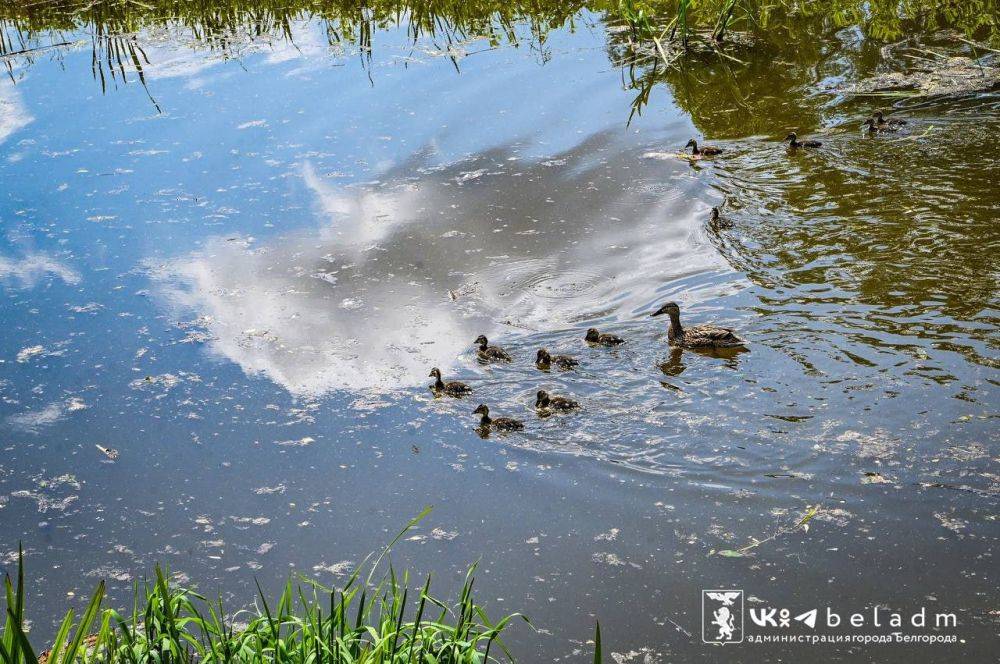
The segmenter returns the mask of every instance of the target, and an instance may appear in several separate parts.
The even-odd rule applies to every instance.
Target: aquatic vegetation
[[[792,524],[779,527],[775,532],[768,536],[763,538],[752,538],[751,542],[745,546],[734,549],[711,550],[709,555],[718,555],[724,557],[734,558],[747,556],[752,551],[763,544],[773,541],[782,536],[798,530],[806,532],[809,530],[809,522],[820,513],[821,507],[817,505],[815,506],[808,506],[803,515],[796,521]]]
[[[430,577],[419,587],[411,588],[409,574],[398,575],[390,563],[379,580],[373,580],[392,546],[429,512],[429,508],[413,519],[369,565],[359,565],[341,588],[330,588],[304,577],[295,585],[289,580],[276,601],[268,601],[258,584],[258,600],[252,609],[230,612],[221,603],[173,584],[167,571],[157,565],[151,581],[135,585],[133,609],[125,614],[111,608],[100,609],[105,597],[105,581],[99,582],[78,621],[74,611],[67,612],[47,650],[40,652],[38,635],[28,632],[25,599],[28,591],[22,551],[18,554],[16,580],[5,578],[7,610],[0,646],[0,664],[40,664],[171,662],[247,662],[356,663],[429,662],[474,664],[513,658],[500,637],[516,618],[530,624],[527,618],[515,612],[493,622],[473,595],[476,565],[469,567],[457,601],[450,605],[430,594]],[[595,663],[600,661],[599,627]]]

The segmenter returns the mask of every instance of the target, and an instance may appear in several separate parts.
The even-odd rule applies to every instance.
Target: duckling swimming
[[[869,134],[881,133],[898,130],[900,128],[896,125],[888,126],[879,126],[874,119],[868,118],[862,125],[866,127]]]
[[[701,156],[715,156],[721,154],[723,149],[712,146],[704,145],[699,148],[696,139],[691,139],[685,146],[685,148],[692,148],[692,155]]]
[[[670,318],[670,325],[668,331],[668,341],[670,345],[693,349],[709,349],[738,348],[745,347],[746,342],[737,336],[732,330],[709,324],[698,325],[687,328],[682,327],[680,320],[680,308],[675,302],[668,302],[650,316],[658,316],[664,314],[668,314]]]
[[[881,129],[892,131],[898,130],[901,126],[907,124],[906,120],[894,118],[886,120],[882,111],[881,110],[874,112],[873,117],[878,127]]]
[[[575,359],[569,356],[563,355],[557,355],[553,356],[545,349],[543,348],[538,350],[536,357],[536,367],[541,370],[548,371],[554,363],[560,369],[565,370],[569,370],[577,366],[580,363]]]
[[[565,412],[579,408],[581,404],[574,400],[559,396],[551,396],[544,390],[539,390],[536,395],[535,409],[544,413],[555,411]]]
[[[625,340],[619,336],[607,333],[600,333],[596,328],[591,328],[586,331],[585,339],[588,343],[606,346],[614,346],[624,344]]]
[[[455,381],[443,382],[440,370],[436,367],[431,370],[429,376],[436,378],[435,382],[430,388],[437,396],[442,394],[455,397],[460,397],[472,393],[473,389],[463,382]]]
[[[786,136],[785,140],[788,141],[791,148],[798,148],[800,147],[813,148],[819,147],[823,144],[819,141],[813,140],[798,141],[796,132],[791,132]]]
[[[709,222],[710,228],[719,229],[731,228],[733,224],[731,220],[720,217],[720,209],[717,207],[712,207]]]
[[[481,415],[479,428],[484,431],[493,430],[503,432],[507,432],[520,430],[524,428],[523,422],[512,418],[503,417],[493,418],[489,418],[489,409],[485,404],[480,404],[472,413]]]
[[[477,353],[478,358],[482,363],[497,362],[511,362],[512,358],[505,350],[497,346],[492,346],[488,345],[488,341],[485,335],[479,335],[474,343],[479,346]]]

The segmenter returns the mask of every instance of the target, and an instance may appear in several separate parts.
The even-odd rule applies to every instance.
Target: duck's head
[[[489,412],[488,407],[484,404],[480,404],[472,413],[478,415],[488,416]]]
[[[536,399],[535,406],[537,408],[547,405],[549,401],[549,397],[548,393],[544,390],[539,390],[536,395]]]
[[[797,135],[795,132],[791,132],[785,137],[785,141],[793,142],[797,141]]]
[[[711,210],[711,220],[714,221],[718,221],[718,220],[720,216],[720,211],[718,207],[713,207]]]
[[[664,314],[668,314],[672,317],[679,316],[680,312],[679,306],[674,302],[668,302],[651,314],[651,317],[659,316]]]
[[[693,138],[688,141],[688,142],[685,146],[685,148],[692,148],[697,147],[697,143],[695,139]]]
[[[441,373],[439,369],[435,367],[430,372],[429,377],[431,377],[439,379],[441,378]]]
[[[475,340],[474,344],[484,347],[489,343],[485,335],[479,335]]]
[[[884,115],[882,111],[878,110],[873,113],[873,118],[879,123],[883,123],[884,121]]]
[[[551,362],[551,357],[547,349],[542,348],[537,351],[536,358],[536,363],[547,363]]]
[[[589,328],[586,333],[585,338],[586,341],[597,341],[599,338],[599,331],[595,328]]]

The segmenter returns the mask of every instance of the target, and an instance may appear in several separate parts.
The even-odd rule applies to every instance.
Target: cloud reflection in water
[[[324,222],[317,228],[281,236],[260,247],[233,238],[215,237],[201,251],[175,259],[160,274],[167,296],[183,313],[201,316],[212,335],[212,349],[253,374],[263,374],[295,394],[318,394],[334,389],[391,389],[424,384],[429,367],[438,366],[448,375],[461,371],[462,358],[480,332],[499,338],[517,334],[578,328],[597,318],[632,318],[634,309],[648,305],[666,280],[720,267],[719,259],[697,231],[700,223],[679,213],[691,205],[680,200],[691,179],[683,166],[636,159],[604,137],[596,137],[556,159],[521,160],[507,147],[443,166],[430,166],[420,157],[398,167],[373,184],[342,188],[321,177],[310,163],[303,166],[302,177]],[[648,186],[659,179],[671,186]]]

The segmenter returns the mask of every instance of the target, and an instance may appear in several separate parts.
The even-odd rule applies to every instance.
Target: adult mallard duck
[[[685,148],[692,148],[692,155],[701,156],[715,156],[721,154],[723,149],[712,146],[704,145],[699,148],[697,141],[692,138],[685,146]]]
[[[681,325],[679,306],[673,302],[669,302],[650,315],[657,316],[668,313],[670,320],[670,325],[668,331],[668,340],[670,345],[684,348],[699,349],[745,348],[746,342],[740,338],[730,329],[708,324],[704,324],[685,328]]]
[[[803,147],[810,148],[814,148],[822,146],[821,141],[812,140],[798,141],[797,135],[795,132],[791,132],[786,136],[785,140],[788,141],[791,148],[798,148]]]
[[[484,363],[495,362],[511,362],[512,358],[505,350],[497,346],[492,346],[488,345],[488,341],[486,335],[479,335],[474,343],[478,348],[477,355],[479,360]]]
[[[585,341],[592,344],[607,346],[614,346],[624,344],[625,340],[616,335],[605,333],[600,333],[596,328],[591,328],[587,330],[585,337]]]
[[[580,363],[577,360],[569,356],[563,355],[557,355],[553,356],[544,348],[538,350],[536,357],[536,367],[541,370],[548,371],[554,363],[559,369],[566,370],[574,368]]]
[[[493,430],[503,432],[516,431],[524,428],[523,422],[512,418],[503,417],[493,418],[489,417],[489,409],[485,404],[481,404],[472,412],[481,416],[479,428],[485,431]]]
[[[536,395],[536,399],[535,406],[536,410],[543,412],[560,411],[564,412],[576,409],[580,407],[579,402],[565,397],[550,395],[544,390],[539,390]]]
[[[429,388],[437,395],[446,395],[456,397],[460,397],[472,393],[473,389],[463,382],[455,381],[443,382],[440,370],[436,367],[431,370],[429,376],[436,379],[434,384]]]

